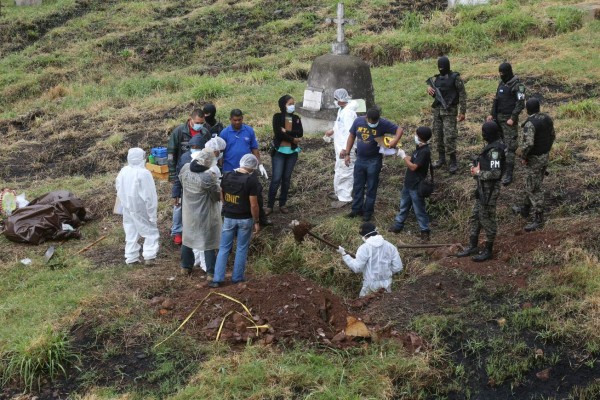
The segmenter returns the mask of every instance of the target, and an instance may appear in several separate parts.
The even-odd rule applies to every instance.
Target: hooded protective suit
[[[344,159],[339,158],[340,152],[346,148],[346,144],[350,133],[350,129],[354,121],[357,117],[356,110],[359,107],[357,102],[351,100],[344,108],[340,108],[333,128],[334,132],[333,136],[335,152],[334,189],[335,193],[339,201],[348,202],[352,201],[353,177],[354,164],[356,160],[355,146],[350,153],[350,164],[346,167]]]
[[[360,298],[383,287],[387,292],[391,292],[392,279],[392,275],[399,272],[404,268],[397,248],[388,242],[380,235],[376,235],[367,238],[364,244],[359,247],[356,254],[356,260],[346,253],[343,257],[343,260],[352,271],[356,273],[363,273],[363,285],[360,294]]]
[[[123,222],[126,243],[125,248],[125,257],[128,264],[139,261],[139,254],[140,246],[138,242],[140,236],[144,238],[143,250],[142,254],[145,260],[150,260],[156,258],[159,247],[159,232],[157,226],[157,210],[158,200],[154,181],[150,172],[144,167],[145,153],[142,148],[131,148],[128,152],[128,165],[122,168],[116,179],[116,185],[117,195],[123,208]]]

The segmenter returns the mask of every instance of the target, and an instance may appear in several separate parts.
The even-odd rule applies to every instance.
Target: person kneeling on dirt
[[[209,151],[201,151],[193,155],[193,161],[189,164],[184,165],[179,175],[183,188],[183,240],[181,254],[181,267],[184,273],[190,274],[195,263],[195,257],[194,250],[203,252],[208,280],[213,278],[216,259],[216,251],[219,247],[221,228],[220,201],[220,190],[217,177],[210,169],[215,159],[213,152]]]
[[[464,257],[478,253],[478,239],[481,228],[485,229],[486,237],[486,243],[484,251],[472,257],[473,261],[480,262],[492,258],[493,245],[497,231],[496,204],[500,191],[500,183],[504,171],[507,147],[500,138],[500,128],[493,120],[482,125],[482,135],[487,144],[471,168],[471,175],[477,180],[477,188],[475,194],[475,202],[470,219],[470,241],[469,246],[457,254],[457,257]]]
[[[123,208],[123,225],[125,233],[125,256],[127,264],[139,263],[139,254],[140,246],[138,242],[140,236],[144,238],[143,250],[142,254],[146,264],[152,264],[157,255],[159,247],[159,232],[157,226],[157,212],[158,200],[154,180],[150,171],[145,168],[145,151],[140,148],[131,148],[128,152],[128,165],[122,168],[116,179],[117,196]]]
[[[240,167],[223,175],[221,186],[221,193],[223,204],[223,211],[224,219],[213,281],[208,285],[212,287],[219,287],[224,280],[227,261],[233,247],[233,240],[237,235],[237,245],[232,277],[232,282],[237,283],[246,281],[244,276],[248,249],[252,233],[260,232],[258,194],[260,190],[258,179],[254,172],[259,166],[259,160],[252,154],[245,154],[240,161]]]
[[[365,243],[358,248],[356,255],[356,260],[347,254],[344,248],[340,246],[338,250],[347,266],[355,273],[363,273],[363,285],[360,294],[360,298],[383,287],[387,292],[391,292],[392,278],[393,274],[402,271],[403,265],[398,251],[396,247],[379,235],[374,224],[369,222],[365,222],[360,227],[359,233]]]

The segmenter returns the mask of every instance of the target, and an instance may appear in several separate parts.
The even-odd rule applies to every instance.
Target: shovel
[[[290,224],[292,231],[297,242],[302,242],[307,234],[327,245],[337,250],[339,246],[332,243],[311,232],[311,224],[305,221],[301,221],[293,220]],[[355,254],[350,252],[346,250],[346,253],[352,257],[356,258]]]

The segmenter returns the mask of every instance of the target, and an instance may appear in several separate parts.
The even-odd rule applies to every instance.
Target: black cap
[[[360,227],[360,228],[359,232],[361,236],[364,236],[368,234],[369,238],[371,236],[377,235],[376,225],[370,222],[364,222]]]
[[[526,102],[526,106],[527,114],[530,115],[540,112],[540,103],[538,99],[536,98],[531,98]]]
[[[416,133],[419,138],[424,142],[426,142],[430,140],[432,136],[432,132],[430,128],[422,126],[417,128]]]
[[[500,137],[499,131],[499,127],[497,123],[493,121],[488,121],[490,122],[485,122],[482,126],[482,135],[485,141],[489,143],[491,143],[499,139]]]

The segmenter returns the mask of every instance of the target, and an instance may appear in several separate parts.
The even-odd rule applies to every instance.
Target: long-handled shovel
[[[293,233],[295,238],[297,242],[302,242],[307,234],[327,245],[337,250],[339,246],[332,243],[311,232],[311,224],[305,221],[301,221],[293,220],[290,224]],[[356,257],[355,254],[348,251],[346,251],[347,254],[354,258]]]

